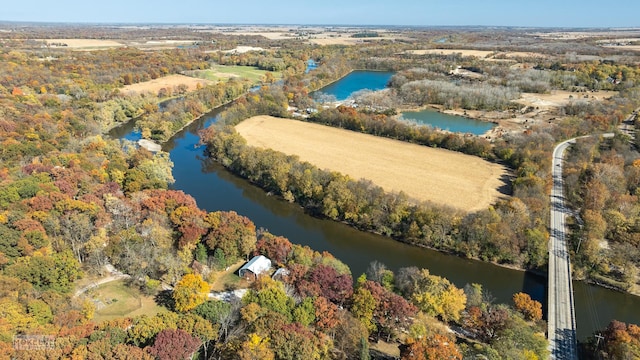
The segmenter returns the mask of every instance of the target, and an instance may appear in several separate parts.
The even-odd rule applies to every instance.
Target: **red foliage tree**
[[[353,281],[351,275],[343,274],[339,274],[336,269],[330,266],[320,264],[316,266],[307,273],[306,279],[301,280],[299,286],[298,291],[305,296],[315,296],[320,295],[337,304],[342,304],[353,294]]]
[[[277,236],[267,233],[263,233],[259,238],[256,245],[256,251],[259,253],[264,255],[279,264],[285,264],[292,249],[292,245],[288,239],[281,236]]]
[[[178,329],[165,329],[158,334],[153,345],[148,348],[149,353],[153,355],[158,359],[162,360],[191,359],[193,354],[201,345],[201,341],[197,338],[182,330]]]
[[[387,341],[389,341],[390,337],[406,328],[410,325],[411,319],[417,312],[417,308],[402,297],[388,290],[378,283],[370,280],[364,283],[364,287],[371,293],[375,300],[376,304],[373,315],[375,321],[380,335],[387,334]]]

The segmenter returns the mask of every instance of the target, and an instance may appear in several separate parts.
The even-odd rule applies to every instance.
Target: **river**
[[[203,155],[203,147],[198,146],[199,139],[197,132],[215,121],[223,107],[215,110],[192,123],[163,145],[163,150],[169,153],[174,165],[173,173],[176,181],[171,188],[193,195],[200,207],[209,211],[232,210],[251,219],[258,226],[267,229],[273,234],[285,236],[293,243],[307,245],[317,251],[328,251],[350,267],[355,278],[365,271],[371,261],[378,260],[394,271],[402,267],[415,266],[428,269],[433,274],[445,277],[461,288],[468,283],[479,283],[495,297],[497,302],[510,303],[512,294],[523,291],[528,293],[536,300],[546,303],[546,278],[536,275],[407,245],[384,237],[355,230],[343,224],[309,216],[298,206],[267,195],[264,191],[237,177]],[[579,339],[584,339],[597,329],[605,327],[612,319],[640,324],[640,298],[579,282],[574,282],[576,315]],[[132,138],[133,122],[111,131],[110,136],[114,138]]]

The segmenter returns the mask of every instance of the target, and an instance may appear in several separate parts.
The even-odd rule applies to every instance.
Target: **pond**
[[[474,135],[483,135],[497,125],[494,124],[494,123],[472,119],[464,117],[442,113],[431,109],[425,109],[418,111],[406,111],[401,113],[401,120],[413,123],[420,125],[424,125],[432,127],[436,129],[445,130],[458,133],[470,133]]]

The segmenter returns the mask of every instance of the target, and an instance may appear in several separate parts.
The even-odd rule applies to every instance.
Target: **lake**
[[[430,109],[426,109],[418,111],[408,111],[402,112],[401,120],[421,125],[429,126],[437,129],[460,133],[470,133],[476,135],[482,135],[496,126],[494,123],[467,118],[460,116],[452,115],[443,113]]]
[[[374,91],[384,89],[394,73],[393,72],[377,71],[354,71],[337,81],[332,83],[316,92],[335,96],[336,100],[341,101],[348,99],[353,93],[360,90],[367,89]]]

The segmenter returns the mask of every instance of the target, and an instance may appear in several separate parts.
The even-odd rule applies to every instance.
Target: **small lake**
[[[425,109],[420,111],[410,111],[402,112],[402,120],[403,120],[421,125],[426,125],[438,129],[459,133],[470,133],[476,135],[482,135],[493,128],[495,124],[489,122],[481,121],[453,115],[441,113],[431,109]]]
[[[379,71],[353,71],[346,76],[335,82],[326,86],[318,91],[317,92],[335,96],[336,100],[340,101],[348,99],[353,93],[360,90],[367,89],[374,91],[384,89],[394,73],[393,72]]]

